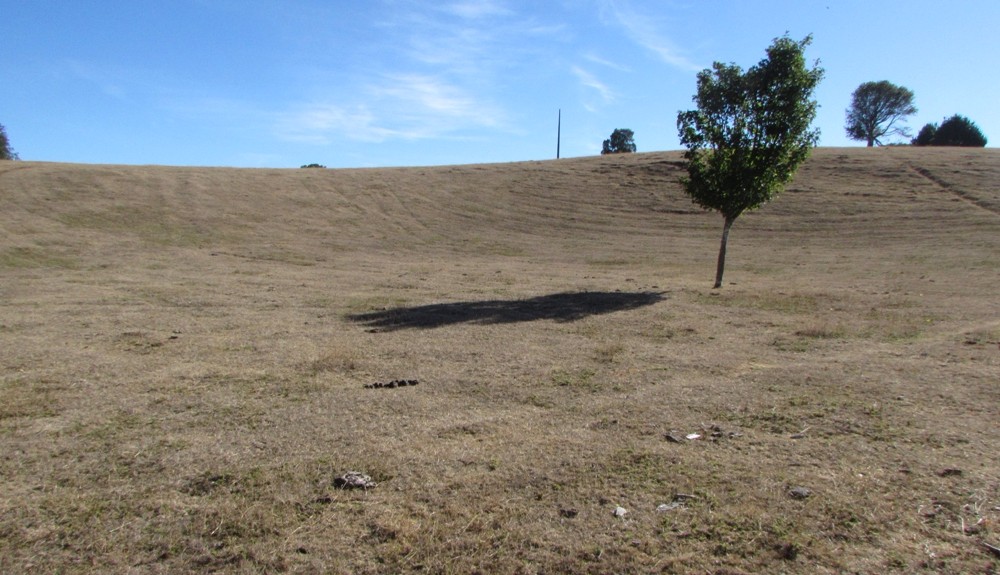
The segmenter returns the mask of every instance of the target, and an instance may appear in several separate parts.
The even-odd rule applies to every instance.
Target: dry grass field
[[[725,287],[711,290],[723,218],[694,207],[676,182],[683,168],[679,152],[491,165],[345,170],[268,170],[0,162],[0,573],[702,573],[1000,573],[1000,514],[1000,151],[989,149],[818,149],[777,201],[736,221],[730,240]],[[367,473],[379,484],[372,489],[339,490],[333,480],[348,471]],[[417,386],[371,388],[396,379],[417,379]]]

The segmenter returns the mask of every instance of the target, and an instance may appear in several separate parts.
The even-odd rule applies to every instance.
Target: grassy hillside
[[[1000,546],[1000,153],[991,149],[818,149],[777,201],[739,219],[731,233],[725,288],[711,291],[722,218],[694,207],[677,184],[683,165],[677,152],[506,164],[359,170],[266,170],[0,162],[0,572],[449,573],[698,573],[991,572],[1000,567],[987,545]],[[351,470],[367,473],[380,485],[367,491],[335,489],[333,479]],[[396,379],[417,379],[418,386],[371,388]]]

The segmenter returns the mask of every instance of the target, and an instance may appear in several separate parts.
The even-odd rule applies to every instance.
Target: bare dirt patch
[[[372,170],[261,170],[0,163],[0,572],[687,573],[997,572],[1000,540],[1000,310],[996,296],[1000,270],[1000,156],[992,149],[819,149],[778,201],[740,219],[732,231],[725,289],[710,290],[722,221],[696,209],[679,189],[680,154],[659,153],[527,163]],[[353,470],[371,479],[371,489],[342,489],[334,483]],[[385,391],[366,384],[417,379],[420,385]]]

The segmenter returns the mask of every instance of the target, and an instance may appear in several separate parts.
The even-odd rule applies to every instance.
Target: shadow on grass
[[[426,329],[461,323],[467,323],[484,325],[543,320],[551,320],[559,322],[573,322],[589,316],[634,309],[654,304],[665,299],[664,292],[565,292],[526,299],[459,302],[396,308],[352,315],[347,318],[369,327],[369,331],[376,332],[415,328]]]

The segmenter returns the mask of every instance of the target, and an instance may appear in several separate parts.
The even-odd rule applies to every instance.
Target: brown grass
[[[1000,564],[982,543],[1000,544],[1000,307],[1000,156],[995,149],[819,149],[778,201],[740,219],[732,232],[725,288],[710,290],[722,219],[696,209],[679,189],[680,154],[660,153],[511,164],[364,170],[260,170],[0,163],[0,572],[123,573],[754,573],[997,573]],[[380,484],[367,492],[335,490],[333,479],[352,469],[369,474]],[[417,378],[418,386],[366,390],[365,384]]]

